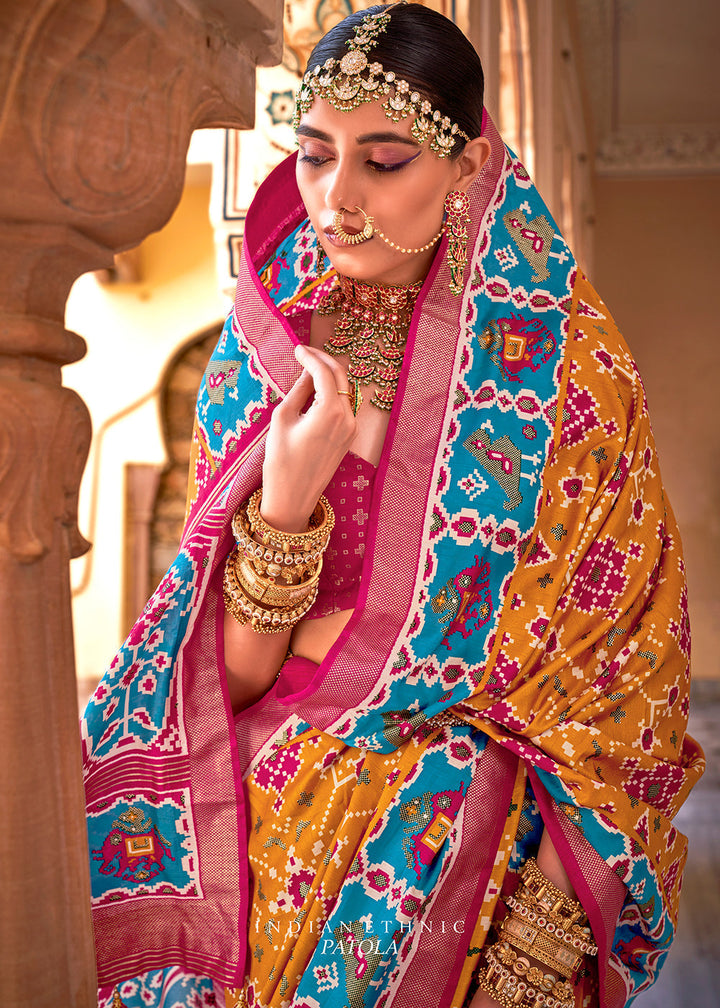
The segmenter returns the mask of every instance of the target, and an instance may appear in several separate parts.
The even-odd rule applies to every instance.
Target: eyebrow
[[[390,131],[365,134],[357,137],[356,141],[358,145],[362,145],[370,143],[399,143],[416,149],[420,146],[415,140]],[[333,143],[333,138],[328,134],[322,131],[306,125],[299,125],[296,131],[298,135],[331,143]]]

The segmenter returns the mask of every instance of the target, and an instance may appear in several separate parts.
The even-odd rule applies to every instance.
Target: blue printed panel
[[[378,707],[420,716],[417,695],[423,696],[422,713],[427,717],[474,694],[480,681],[512,576],[522,555],[529,564],[545,562],[552,556],[553,545],[538,532],[530,543],[541,501],[543,471],[551,448],[576,266],[574,260],[521,165],[509,160],[495,202],[488,212],[488,229],[472,257],[454,376],[454,390],[447,417],[447,448],[436,464],[435,492],[424,540],[424,568],[418,589],[422,609],[407,628],[393,663],[393,676],[378,692],[365,713],[338,728],[349,743],[386,752],[392,743]],[[512,680],[518,669],[497,667],[485,687],[491,691]]]
[[[368,840],[359,848],[342,887],[340,896],[323,927],[320,940],[298,986],[294,1004],[330,1008],[368,1008],[384,1002],[397,979],[403,961],[418,930],[437,930],[439,937],[457,922],[431,919],[427,911],[428,900],[437,892],[452,864],[460,833],[456,823],[487,740],[483,732],[459,723],[444,731],[411,769],[386,812],[373,827]]]
[[[207,556],[207,545],[188,545],[176,558],[89,701],[83,720],[83,728],[86,757],[96,761],[101,757],[134,749],[155,749],[164,755],[186,751],[178,716],[177,682],[172,673],[173,664],[192,610],[196,575]]]
[[[190,838],[193,834],[188,791],[184,790],[159,797],[148,792],[131,793],[111,802],[99,802],[88,808],[88,826],[93,870],[91,874],[93,902],[103,904],[130,896],[167,895],[200,895],[197,857]]]

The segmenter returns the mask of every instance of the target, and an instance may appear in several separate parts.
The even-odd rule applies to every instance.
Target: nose
[[[327,180],[327,187],[325,195],[325,202],[328,209],[334,212],[345,209],[348,213],[354,213],[357,205],[363,206],[357,173],[352,168],[348,161],[339,155],[334,167]]]

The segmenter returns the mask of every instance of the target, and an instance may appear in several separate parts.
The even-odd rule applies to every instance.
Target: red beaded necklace
[[[322,298],[317,308],[318,314],[327,316],[339,313],[334,334],[324,345],[324,350],[332,356],[348,356],[348,379],[355,385],[356,402],[359,406],[359,385],[375,384],[371,405],[384,410],[390,410],[394,401],[414,306],[422,285],[422,280],[410,286],[383,286],[365,283],[338,275],[336,286]]]

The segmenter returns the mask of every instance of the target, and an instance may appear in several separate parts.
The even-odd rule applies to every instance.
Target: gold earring
[[[317,251],[316,264],[316,274],[321,277],[324,272],[326,265],[326,253],[320,241],[316,235],[316,247]]]
[[[446,229],[448,236],[448,245],[447,256],[450,273],[449,289],[453,295],[460,295],[463,289],[464,272],[467,259],[467,227],[470,222],[469,213],[469,200],[467,194],[461,191],[452,191],[447,194],[444,205],[447,214]]]

